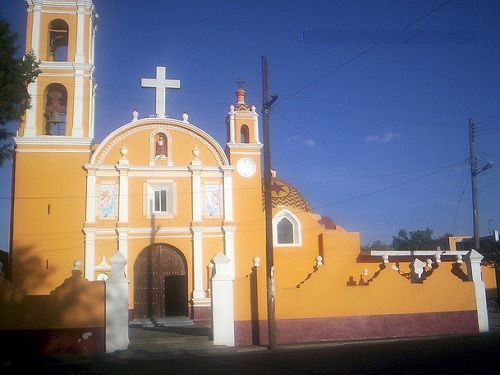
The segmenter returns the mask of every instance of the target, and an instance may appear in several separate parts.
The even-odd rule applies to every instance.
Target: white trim
[[[83,85],[84,82],[83,71],[79,70],[75,72],[74,85],[75,85],[74,90],[73,104],[74,108],[73,115],[72,137],[83,138],[83,98],[84,94]]]
[[[86,215],[85,222],[91,224],[95,224],[96,210],[96,179],[95,170],[87,170],[87,178],[86,201]]]
[[[232,106],[229,108],[231,109],[229,113],[229,122],[230,138],[229,143],[235,143],[235,116],[234,107]]]
[[[76,48],[75,61],[78,63],[84,63],[84,37],[85,15],[85,9],[81,6],[77,6],[77,39]]]
[[[468,268],[468,273],[474,283],[475,291],[477,313],[479,332],[489,332],[489,326],[487,306],[487,302],[485,290],[485,285],[482,279],[481,268],[481,263],[483,256],[475,250],[471,250],[467,264]]]
[[[116,228],[116,232],[118,235],[118,249],[119,251],[128,262],[128,241],[129,235],[128,237],[129,229],[127,228]],[[125,270],[127,275],[127,267]]]
[[[302,246],[302,236],[301,223],[297,216],[287,209],[283,209],[274,216],[272,220],[273,238],[273,247],[298,247]],[[293,230],[293,243],[278,243],[278,239],[277,226],[280,221],[285,218],[292,224]]]
[[[91,153],[91,151],[89,150],[83,150],[63,149],[26,149],[22,148],[24,149],[16,149],[15,152],[18,153]]]
[[[192,294],[193,300],[204,299],[206,298],[205,292],[203,286],[203,239],[202,230],[199,228],[195,228],[191,228],[193,241],[193,292]]]
[[[416,251],[408,250],[391,250],[387,251],[378,250],[374,251],[370,251],[369,256],[379,257],[384,255],[391,256],[420,256],[425,255],[430,256],[434,255],[439,252],[441,256],[448,256],[467,255],[469,251],[448,251],[426,250],[414,250]]]
[[[92,0],[26,0],[28,5],[31,6],[42,5],[58,7],[75,7],[79,5],[91,8],[93,7],[92,2]]]
[[[25,121],[24,135],[28,137],[32,137],[36,136],[36,120],[37,100],[30,100],[31,107],[26,110]],[[31,99],[36,98],[38,88],[37,81],[28,84],[27,90]],[[17,139],[21,137],[14,137],[17,144]]]
[[[229,149],[245,149],[251,151],[259,151],[262,149],[263,145],[260,143],[237,143],[231,144],[233,143],[228,143],[227,145]]]
[[[143,185],[143,215],[148,219],[167,219],[174,218],[177,214],[177,185],[175,181],[171,179],[148,179]],[[167,190],[167,212],[154,212],[153,208],[154,202],[154,190],[156,189]]]
[[[214,157],[220,165],[229,165],[228,159],[224,151],[220,145],[211,135],[191,124],[182,121],[169,118],[162,119],[156,118],[146,118],[131,122],[117,129],[108,135],[99,145],[95,151],[91,159],[91,164],[101,163],[113,147],[121,142],[131,134],[148,129],[164,129],[168,131],[175,131],[184,133],[198,140],[209,149]]]
[[[259,133],[259,129],[258,116],[259,115],[255,114],[253,119],[254,133],[255,143],[256,143],[260,144]]]
[[[128,166],[118,165],[116,167],[119,171],[119,188],[118,211],[118,222],[123,224],[124,223],[128,223]]]
[[[40,4],[33,4],[33,18],[31,34],[32,43],[31,48],[36,58],[39,59],[40,38],[41,32],[40,28],[41,22],[41,11],[42,9]]]
[[[224,254],[231,260],[230,265],[230,272],[231,278],[235,278],[235,250],[234,233],[236,229],[234,226],[223,225],[224,237]]]
[[[223,202],[224,216],[224,220],[231,223],[234,219],[233,200],[233,181],[232,174],[233,168],[226,168],[222,168],[223,174]]]
[[[192,174],[192,222],[202,222],[202,207],[201,184],[201,166],[190,166]]]
[[[76,138],[69,136],[53,136],[46,135],[42,136],[36,136],[32,137],[28,136],[20,137],[14,137],[14,140],[17,145],[31,145],[35,146],[39,145],[41,146],[50,145],[54,145],[61,146],[59,145],[82,146],[90,146],[93,144],[93,140],[90,138]]]
[[[84,277],[88,279],[89,281],[93,281],[95,276],[94,268],[95,264],[95,246],[96,232],[97,232],[95,228],[85,228],[83,229],[85,236],[84,242],[85,246],[84,255],[85,259],[84,268]]]
[[[44,69],[40,76],[54,76],[49,73],[45,72],[48,70],[69,70],[74,72],[77,71],[84,71],[84,75],[90,76],[91,72],[94,68],[94,65],[92,64],[80,62],[64,61],[51,61],[45,60],[40,62],[40,69]],[[61,74],[56,76],[61,76]]]

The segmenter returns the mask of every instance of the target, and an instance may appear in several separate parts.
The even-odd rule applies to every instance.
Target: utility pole
[[[262,82],[263,104],[262,112],[263,116],[263,121],[264,161],[264,186],[265,208],[266,244],[266,258],[267,302],[268,330],[269,345],[268,348],[271,350],[276,348],[276,332],[275,309],[275,287],[274,268],[273,245],[272,216],[272,204],[271,187],[272,183],[271,160],[270,132],[269,125],[269,114],[271,106],[276,100],[278,96],[273,96],[269,101],[268,74],[268,66],[266,56],[261,56],[262,72]]]
[[[477,178],[478,172],[477,167],[476,148],[475,143],[476,131],[474,122],[469,118],[469,135],[470,157],[471,174],[472,194],[473,221],[474,241],[474,250],[479,251],[480,247],[480,242],[479,235],[480,237],[479,226],[479,210],[477,190]]]

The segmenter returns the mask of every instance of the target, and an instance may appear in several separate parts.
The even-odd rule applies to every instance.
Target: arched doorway
[[[138,318],[159,318],[167,316],[188,316],[187,272],[186,261],[182,253],[174,247],[166,244],[152,244],[141,251],[134,264],[134,289],[135,293],[134,310],[134,316]]]

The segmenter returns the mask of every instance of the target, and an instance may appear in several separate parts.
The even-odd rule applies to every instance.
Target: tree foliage
[[[439,247],[443,250],[449,250],[448,237],[453,235],[449,233],[447,233],[442,236],[437,238],[433,238],[433,231],[427,227],[426,229],[407,232],[405,229],[401,229],[395,237],[394,235],[392,245],[395,250],[430,250]]]
[[[30,97],[27,90],[28,84],[32,82],[40,72],[38,68],[38,63],[33,54],[28,54],[22,57],[16,57],[18,49],[17,42],[17,34],[10,31],[9,25],[5,20],[0,20],[0,166],[3,161],[11,156],[12,149],[11,138],[14,134],[8,126],[9,121],[16,121],[20,120],[25,111],[30,107]]]

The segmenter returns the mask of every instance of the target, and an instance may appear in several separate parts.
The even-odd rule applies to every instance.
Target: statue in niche
[[[155,158],[166,158],[167,156],[167,142],[166,138],[164,134],[160,133],[156,141],[155,146]]]
[[[47,96],[47,104],[45,110],[45,116],[47,123],[48,130],[48,134],[55,135],[64,135],[65,128],[66,122],[66,108],[63,102],[64,100],[63,95],[60,91],[56,90],[51,90]]]

